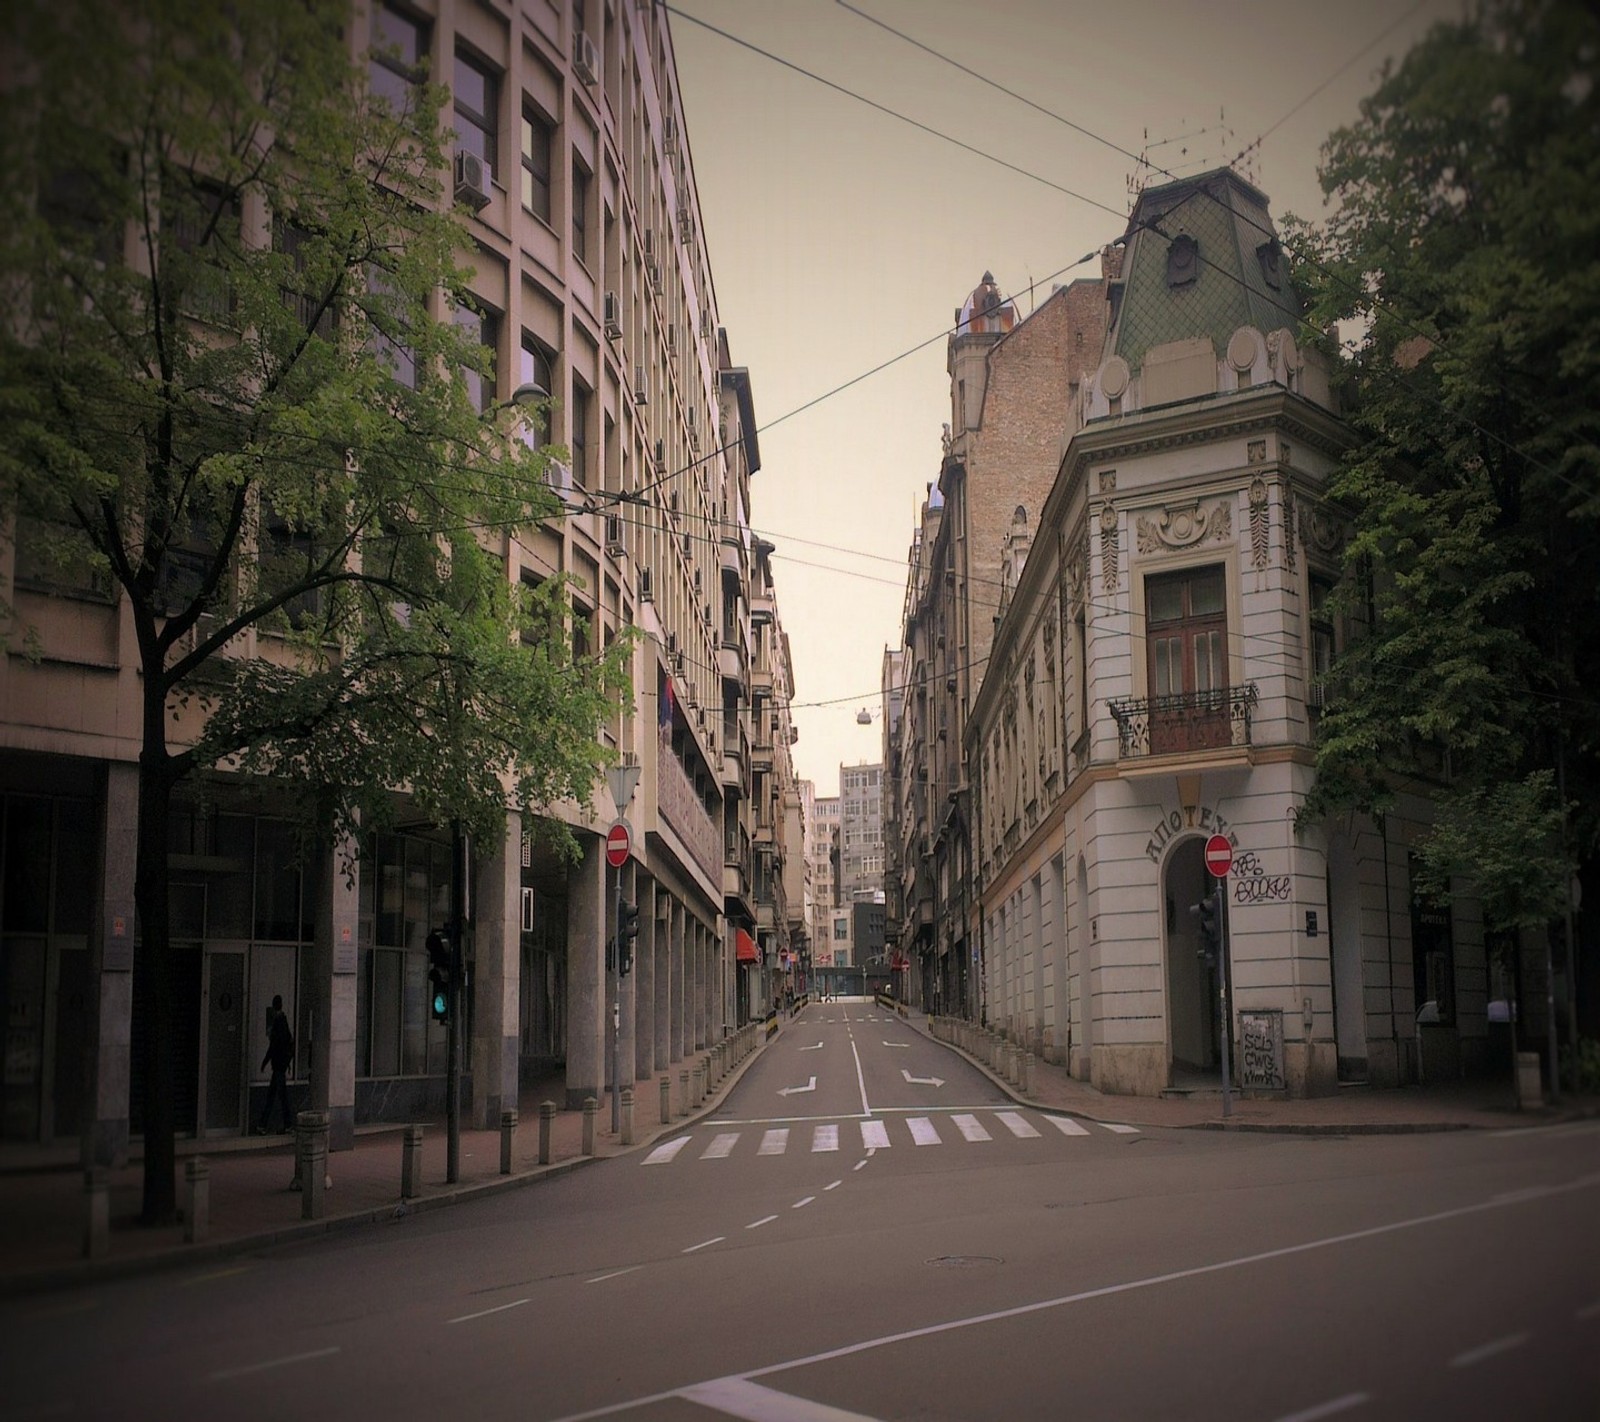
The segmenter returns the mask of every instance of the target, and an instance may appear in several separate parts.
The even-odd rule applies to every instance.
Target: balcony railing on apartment
[[[1244,686],[1201,692],[1111,701],[1109,707],[1119,730],[1119,757],[1123,759],[1245,746],[1251,745],[1251,717],[1259,696],[1254,682]]]

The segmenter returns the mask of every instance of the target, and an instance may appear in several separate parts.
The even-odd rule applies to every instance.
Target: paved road
[[[671,1138],[688,1144],[618,1157],[532,1189],[222,1266],[10,1301],[0,1308],[0,1417],[618,1417],[635,1422],[743,1417],[757,1422],[1064,1417],[1591,1417],[1600,1384],[1600,1122],[1535,1131],[1331,1139],[1057,1126],[1046,1113],[1016,1109],[954,1055],[863,1003],[814,1004],[765,1051],[714,1118]],[[835,1148],[817,1148],[818,1128],[832,1128]],[[786,1129],[783,1150],[761,1146]]]

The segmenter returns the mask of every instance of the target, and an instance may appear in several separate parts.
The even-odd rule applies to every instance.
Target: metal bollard
[[[595,1149],[595,1118],[598,1105],[597,1099],[593,1096],[585,1098],[583,1105],[582,1142],[582,1155],[593,1156]]]
[[[670,1075],[663,1074],[660,1079],[660,1120],[663,1125],[669,1124],[671,1120],[670,1081]]]
[[[183,1236],[185,1244],[205,1242],[209,1232],[209,1166],[203,1157],[192,1157],[185,1161],[185,1203]]]
[[[551,1162],[551,1137],[556,1107],[552,1101],[545,1101],[540,1104],[539,1142],[539,1163],[544,1166]]]
[[[422,1193],[422,1153],[424,1134],[424,1127],[418,1123],[405,1126],[402,1148],[402,1170],[401,1191],[402,1199],[415,1199]]]
[[[634,1143],[634,1120],[635,1094],[632,1086],[626,1086],[621,1090],[620,1107],[620,1121],[621,1145],[630,1146]]]
[[[680,1092],[680,1108],[677,1114],[681,1117],[688,1115],[690,1107],[689,1102],[689,1073],[688,1069],[682,1069],[679,1074]]]
[[[1022,1092],[1026,1093],[1029,1089],[1029,1084],[1035,1061],[1035,1055],[1032,1051],[1024,1055],[1021,1066],[1019,1085]]]
[[[518,1112],[513,1109],[502,1110],[500,1121],[501,1140],[500,1145],[500,1174],[507,1175],[512,1173],[512,1165],[514,1141],[518,1120]]]
[[[103,1258],[108,1251],[110,1226],[109,1187],[109,1171],[103,1166],[96,1165],[86,1170],[84,1179],[86,1215],[83,1248],[84,1257],[91,1259]]]
[[[317,1111],[301,1111],[297,1117],[297,1155],[300,1161],[300,1176],[302,1188],[302,1219],[322,1219],[325,1207],[325,1190],[329,1181],[326,1172],[329,1113]]]

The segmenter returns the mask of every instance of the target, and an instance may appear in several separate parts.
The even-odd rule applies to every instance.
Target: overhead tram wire
[[[1122,155],[1146,165],[1171,181],[1179,181],[1178,175],[1078,123],[1038,103],[843,0],[835,0],[838,6],[974,79]],[[1582,495],[1589,492],[1563,473],[1482,424],[1422,390],[1408,387],[1408,392],[1525,461],[1529,465]],[[1367,53],[1423,9],[1427,0],[1419,0],[1402,13],[1234,157],[1235,164]],[[1356,284],[1318,260],[1297,252],[1295,258],[1324,276],[1351,297],[1366,301],[1413,335],[1425,338],[1440,350],[1448,351],[1448,344],[1386,304],[1375,300]],[[1318,339],[1324,334],[1312,326],[1301,313],[1279,305],[1283,313]],[[1278,234],[1246,214],[1231,214],[1264,237],[1276,238]],[[1240,278],[1213,263],[1200,253],[1197,260],[1242,286]],[[1156,223],[1138,224],[1159,236],[1167,236]],[[1494,381],[1507,396],[1513,393],[1503,380]],[[1220,199],[1202,189],[1203,196],[1220,206]]]

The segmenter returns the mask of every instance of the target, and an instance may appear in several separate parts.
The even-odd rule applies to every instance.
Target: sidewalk
[[[105,1255],[90,1261],[83,1254],[88,1201],[76,1143],[58,1147],[8,1144],[0,1148],[0,1296],[218,1259],[347,1228],[378,1223],[568,1173],[596,1159],[622,1154],[692,1122],[715,1108],[769,1039],[757,1029],[752,1052],[730,1067],[703,1102],[683,1113],[685,1073],[690,1084],[711,1053],[700,1051],[634,1085],[634,1147],[612,1132],[609,1094],[596,1103],[592,1156],[583,1152],[584,1111],[557,1109],[552,1120],[550,1164],[539,1165],[540,1102],[564,1100],[564,1079],[558,1075],[521,1090],[510,1175],[501,1175],[501,1131],[461,1129],[458,1183],[446,1184],[446,1134],[443,1120],[424,1122],[421,1195],[405,1201],[400,1194],[404,1124],[359,1127],[354,1149],[329,1154],[323,1218],[302,1220],[302,1193],[289,1187],[295,1170],[292,1135],[180,1142],[177,1172],[180,1208],[184,1199],[184,1162],[202,1155],[209,1166],[209,1228],[205,1242],[185,1243],[181,1224],[149,1229],[138,1224],[143,1166],[137,1148],[128,1164],[110,1172],[110,1234]],[[670,1075],[671,1123],[661,1122],[659,1081]]]
[[[1510,1080],[1477,1080],[1399,1089],[1370,1089],[1363,1086],[1342,1087],[1335,1095],[1299,1099],[1243,1098],[1235,1091],[1226,1119],[1220,1089],[1157,1097],[1110,1095],[1072,1077],[1065,1067],[1033,1059],[1026,1089],[957,1044],[935,1036],[925,1015],[909,1008],[904,1014],[908,1025],[958,1052],[1019,1104],[1105,1123],[1122,1123],[1136,1126],[1334,1135],[1434,1132],[1470,1129],[1511,1129],[1600,1116],[1600,1098],[1564,1096],[1558,1105],[1519,1111]]]

